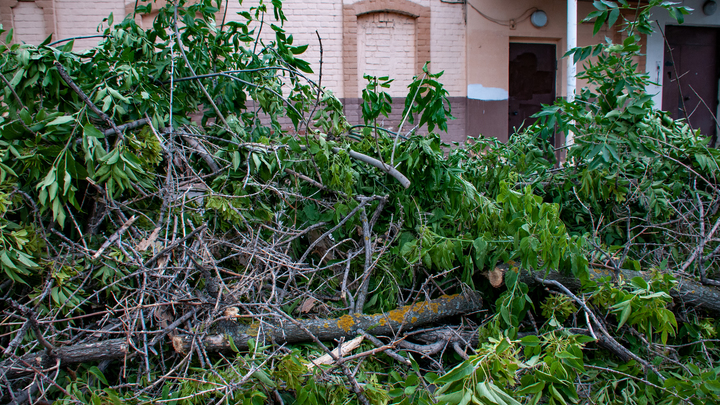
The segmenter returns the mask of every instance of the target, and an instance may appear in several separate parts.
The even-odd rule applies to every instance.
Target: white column
[[[573,48],[577,47],[577,0],[567,0],[567,51]],[[567,76],[567,82],[566,93],[567,101],[571,102],[575,99],[576,85],[576,66],[573,57],[571,56],[566,59],[567,66],[566,70]],[[566,136],[566,145],[573,145],[573,134],[569,130]]]

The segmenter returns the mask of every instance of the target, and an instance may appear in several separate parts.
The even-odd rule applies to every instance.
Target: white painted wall
[[[664,53],[665,47],[663,35],[658,30],[657,24],[654,26],[655,31],[647,40],[646,70],[655,85],[650,85],[647,90],[650,94],[654,94],[653,100],[656,108],[660,109],[662,106],[662,93],[664,61]],[[702,7],[706,0],[682,0],[678,2],[682,5],[694,9],[689,15],[685,15],[685,20],[682,26],[715,26],[720,27],[720,3],[717,11],[711,16],[704,15],[702,11]],[[664,31],[667,25],[678,25],[676,20],[669,15],[668,12],[663,9],[658,8],[653,11],[652,19],[657,21]]]

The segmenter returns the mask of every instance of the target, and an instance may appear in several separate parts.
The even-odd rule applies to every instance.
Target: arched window
[[[380,77],[385,76],[395,79],[388,92],[392,96],[404,96],[407,92],[407,86],[411,83],[413,75],[416,74],[416,19],[411,16],[392,12],[371,12],[357,17],[358,30],[358,86],[362,89],[368,82],[363,78],[363,74]]]
[[[31,0],[0,0],[0,23],[2,23],[5,29],[12,28],[14,32],[13,38],[13,42],[18,43],[24,42],[25,43],[38,45],[54,32],[55,27],[54,20],[54,10],[52,1],[46,0],[35,1]]]
[[[363,73],[379,76],[388,75],[397,80],[391,86],[390,95],[404,95],[413,75],[419,75],[425,62],[430,61],[430,9],[409,0],[362,0],[343,7],[344,20],[343,39],[344,98],[358,98],[366,82],[363,78]]]

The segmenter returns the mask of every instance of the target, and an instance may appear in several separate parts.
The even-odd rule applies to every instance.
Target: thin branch
[[[604,336],[600,340],[604,345],[610,349],[621,358],[627,361],[631,358],[635,360],[642,365],[644,369],[653,371],[663,382],[665,379],[655,367],[626,348],[611,336],[605,327],[604,323],[600,322],[592,310],[590,310],[584,301],[580,299],[567,288],[558,281],[543,279],[535,275],[535,280],[540,283],[555,287],[571,298],[582,307],[596,325],[599,331]]]
[[[55,60],[54,64],[60,76],[66,83],[81,99],[88,107],[93,112],[110,126],[117,136],[116,144],[123,139],[122,131],[118,128],[112,119],[95,105],[89,98],[75,83],[61,64]]]

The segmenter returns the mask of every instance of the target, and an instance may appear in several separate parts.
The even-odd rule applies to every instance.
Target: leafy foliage
[[[363,130],[353,133],[334,94],[313,85],[310,65],[300,58],[308,45],[297,45],[285,28],[281,1],[263,2],[240,13],[237,21],[215,21],[224,4],[207,0],[161,6],[151,29],[143,30],[131,15],[116,24],[110,16],[99,47],[76,53],[72,42],[0,45],[0,71],[4,84],[0,104],[0,265],[7,276],[7,303],[24,314],[12,313],[0,325],[6,357],[39,351],[28,313],[38,317],[52,341],[91,341],[117,332],[131,337],[134,351],[121,364],[105,363],[58,367],[46,396],[62,403],[177,403],[240,402],[329,403],[426,404],[707,403],[719,400],[715,319],[674,306],[669,294],[682,277],[696,275],[705,280],[717,271],[717,240],[708,235],[718,216],[717,151],[686,123],[654,110],[645,88],[650,80],[636,69],[641,37],[651,32],[650,8],[660,5],[679,18],[689,10],[656,0],[639,6],[633,19],[625,19],[628,2],[595,1],[595,32],[622,19],[626,40],[573,50],[567,56],[586,63],[582,77],[590,83],[573,102],[560,101],[537,114],[538,120],[504,144],[480,138],[448,151],[436,130],[445,131],[450,114],[447,91],[427,65],[409,86],[403,116],[431,133],[400,140],[401,135],[377,130],[377,119],[390,113],[389,77],[371,78],[362,94]],[[152,337],[179,327],[196,342],[208,333],[252,319],[255,329],[268,314],[304,317],[320,299],[326,315],[387,311],[428,296],[462,292],[465,287],[482,291],[491,314],[464,317],[474,327],[462,338],[477,344],[469,355],[456,348],[433,357],[402,352],[409,367],[379,352],[335,366],[308,367],[308,359],[324,354],[313,344],[297,344],[281,347],[251,340],[242,352],[230,339],[234,357],[205,353],[200,344],[184,354]],[[554,272],[579,282],[578,296],[540,288],[527,276]],[[627,361],[610,356],[592,312],[635,357]],[[548,139],[559,131],[575,134],[561,161]],[[652,277],[620,278],[622,269],[652,270]],[[406,189],[387,169],[389,163],[410,181]],[[236,319],[221,312],[238,306],[248,313]],[[181,307],[187,323],[168,327]],[[136,13],[152,13],[153,3],[138,5]],[[272,30],[273,40],[262,41],[262,28]],[[500,285],[488,281],[497,271],[503,275]],[[599,270],[613,270],[613,277],[597,278]],[[378,160],[373,166],[357,156]]]

